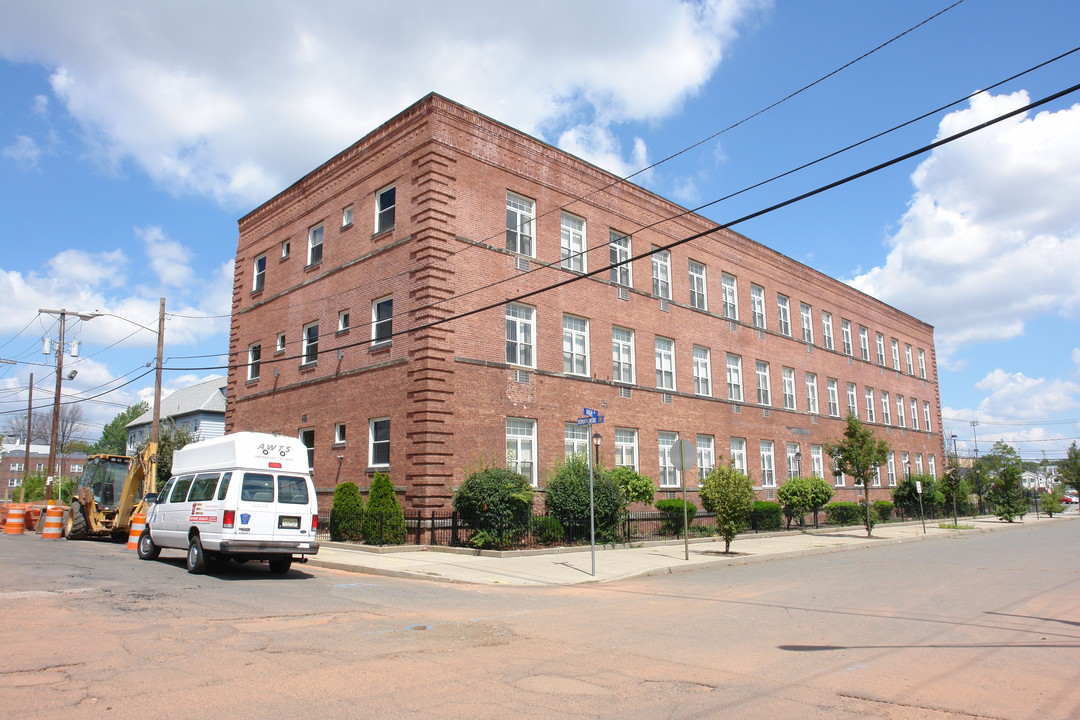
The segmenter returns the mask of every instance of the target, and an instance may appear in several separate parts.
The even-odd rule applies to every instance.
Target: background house
[[[220,436],[224,434],[226,404],[226,379],[220,378],[200,383],[177,391],[162,399],[161,421],[170,420],[179,428],[187,429],[196,441]],[[150,435],[154,411],[150,410],[137,418],[126,426],[128,435],[127,448],[128,455],[134,455],[140,443]]]

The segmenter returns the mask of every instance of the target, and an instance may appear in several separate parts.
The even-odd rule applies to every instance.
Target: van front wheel
[[[188,550],[186,564],[188,572],[192,574],[201,574],[206,571],[207,563],[207,559],[199,536],[195,535],[191,538]]]
[[[272,573],[277,574],[284,574],[290,569],[292,562],[292,556],[283,556],[285,557],[276,558],[269,561],[269,568]]]
[[[147,560],[154,560],[159,556],[160,548],[153,542],[148,528],[143,530],[138,540],[137,549],[137,554],[140,559]]]

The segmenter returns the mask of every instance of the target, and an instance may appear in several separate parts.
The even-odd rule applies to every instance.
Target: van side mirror
[[[158,493],[147,493],[143,499],[146,504],[156,504],[158,497]]]

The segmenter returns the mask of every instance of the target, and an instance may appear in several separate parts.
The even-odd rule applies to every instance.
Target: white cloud
[[[209,195],[232,207],[261,201],[429,91],[436,91],[530,133],[564,139],[589,159],[617,173],[638,166],[646,155],[641,142],[624,151],[610,130],[621,122],[657,120],[678,111],[687,98],[699,92],[720,62],[740,23],[769,5],[768,0],[599,0],[587,3],[557,0],[515,6],[511,15],[483,0],[443,3],[415,0],[366,6],[358,17],[355,2],[327,0],[316,6],[279,0],[240,0],[225,4],[201,0],[178,4],[104,0],[92,4],[66,3],[59,13],[53,1],[15,0],[7,4],[0,32],[0,55],[9,59],[42,63],[53,68],[52,92],[82,127],[102,158],[116,167],[129,158],[159,183],[175,191]]]
[[[948,367],[951,354],[960,346],[1022,336],[1027,320],[1052,314],[1073,317],[1080,306],[1080,283],[1076,283],[1076,268],[1080,267],[1080,186],[1080,104],[1059,111],[1018,116],[940,148],[918,166],[911,178],[916,191],[895,235],[889,240],[891,249],[885,263],[853,278],[852,285],[935,324],[940,362]],[[980,95],[973,99],[969,108],[951,113],[940,122],[939,137],[944,137],[1028,103],[1026,92],[998,96]]]
[[[194,273],[190,264],[191,252],[183,245],[167,238],[161,227],[152,226],[143,228],[136,228],[135,232],[144,243],[151,266],[163,286],[171,288],[181,288],[190,287]]]
[[[976,388],[989,394],[981,401],[978,409],[980,414],[988,417],[1007,418],[1019,420],[1036,420],[1060,416],[1080,409],[1080,383],[1056,379],[1030,378],[1019,372],[1010,373],[996,368],[976,384]]]
[[[19,135],[12,144],[4,148],[2,152],[5,157],[9,158],[22,168],[28,170],[36,169],[42,152],[36,141],[29,137],[24,135]]]

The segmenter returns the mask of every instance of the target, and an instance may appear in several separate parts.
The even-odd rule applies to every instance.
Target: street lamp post
[[[952,434],[954,460],[953,469],[954,476],[952,479],[952,495],[954,515],[954,526],[958,531],[957,495],[958,497],[960,486],[960,473],[959,460],[957,446],[957,434]]]

